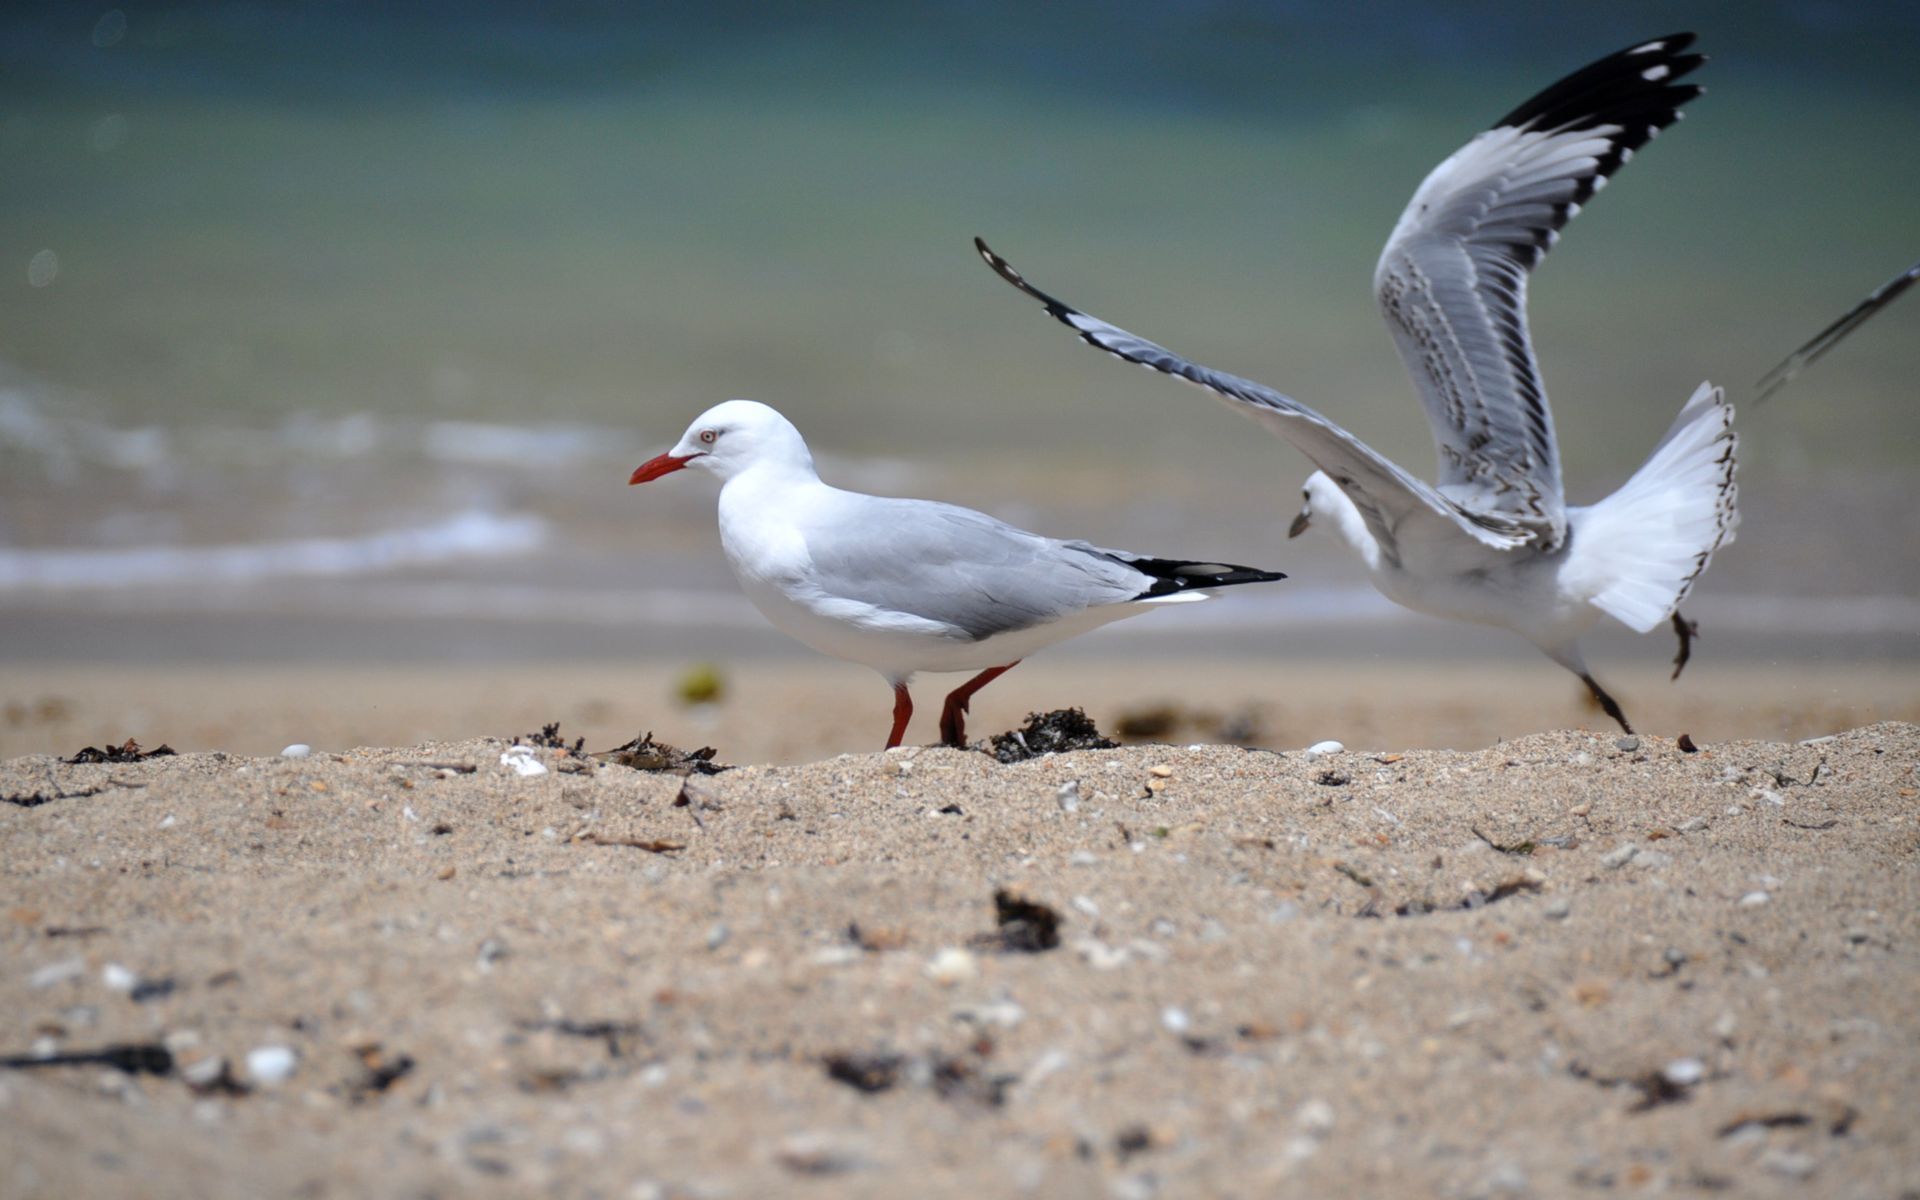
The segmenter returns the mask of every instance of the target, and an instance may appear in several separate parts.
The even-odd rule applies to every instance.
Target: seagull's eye
[[[699,439],[702,443],[711,445],[716,441],[718,434],[716,430],[709,429],[701,431],[699,435]]]

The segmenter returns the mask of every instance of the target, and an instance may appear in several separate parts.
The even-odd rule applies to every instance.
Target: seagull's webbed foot
[[[1599,684],[1590,674],[1582,672],[1579,677],[1588,687],[1592,696],[1609,718],[1616,721],[1625,733],[1631,734],[1635,732],[1618,704]]]
[[[957,749],[966,749],[965,720],[971,696],[999,676],[1019,664],[1017,661],[985,670],[948,695],[944,704],[940,724],[942,744]]]
[[[1698,622],[1685,619],[1677,610],[1672,615],[1672,626],[1679,640],[1679,648],[1673,661],[1674,667],[1670,680],[1677,680],[1690,658],[1692,640],[1699,636]]]

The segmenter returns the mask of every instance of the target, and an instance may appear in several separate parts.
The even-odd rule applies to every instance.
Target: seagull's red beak
[[[683,468],[698,455],[676,456],[668,453],[664,453],[643,464],[633,472],[629,480],[630,486],[648,482]]]

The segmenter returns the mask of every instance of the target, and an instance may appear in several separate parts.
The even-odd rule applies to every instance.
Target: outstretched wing
[[[1184,380],[1226,399],[1288,441],[1330,476],[1355,502],[1385,555],[1397,562],[1399,541],[1409,524],[1431,521],[1447,524],[1493,550],[1509,550],[1532,542],[1533,534],[1519,524],[1499,516],[1468,511],[1411,476],[1339,426],[1299,402],[1255,382],[1197,365],[1162,347],[1080,311],[1037,289],[977,237],[975,247],[989,266],[1011,285],[1042,304],[1051,316],[1075,330],[1084,341],[1123,360]]]
[[[1862,324],[1920,280],[1920,261],[1881,285],[1858,304],[1762,377],[1757,386],[1756,404],[1767,399],[1797,376],[1806,367],[1819,359]]]
[[[1441,493],[1477,512],[1497,514],[1543,530],[1543,550],[1559,546],[1566,530],[1561,474],[1552,420],[1527,329],[1527,277],[1581,205],[1639,148],[1680,116],[1679,108],[1703,89],[1676,82],[1705,60],[1687,52],[1694,35],[1683,33],[1637,45],[1591,64],[1538,93],[1440,164],[1423,181],[1386,244],[1373,279],[1377,298],[1434,429]]]

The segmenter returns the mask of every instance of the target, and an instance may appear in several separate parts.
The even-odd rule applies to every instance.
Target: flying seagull
[[[1422,482],[1319,413],[1263,385],[1208,368],[1069,306],[1033,286],[978,238],[975,247],[995,271],[1098,349],[1212,391],[1292,444],[1319,468],[1305,480],[1305,501],[1290,536],[1322,520],[1362,559],[1377,590],[1413,611],[1514,630],[1580,678],[1610,718],[1633,731],[1620,706],[1588,670],[1576,640],[1604,614],[1644,633],[1669,620],[1680,641],[1673,677],[1685,666],[1696,627],[1677,611],[1715,552],[1732,540],[1737,520],[1733,412],[1721,389],[1701,384],[1644,463],[1619,491],[1588,507],[1566,504],[1552,419],[1528,333],[1525,304],[1528,275],[1583,203],[1702,90],[1680,80],[1703,62],[1685,33],[1632,46],[1571,74],[1525,102],[1441,163],[1420,185],[1385,246],[1374,276],[1376,296],[1430,421],[1438,453],[1438,483]]]
[[[767,404],[734,398],[699,415],[675,447],[635,469],[629,482],[638,485],[691,466],[722,480],[717,514],[723,550],[746,596],[773,625],[818,651],[872,667],[888,680],[896,696],[887,749],[900,744],[913,710],[907,684],[917,672],[980,672],[946,697],[939,726],[944,744],[965,748],[965,716],[973,694],[1041,647],[1151,609],[1209,599],[1211,588],[1281,580],[1284,574],[1225,564],[1158,558],[1031,534],[970,509],[932,501],[876,497],[831,487],[820,479],[800,432]]]

